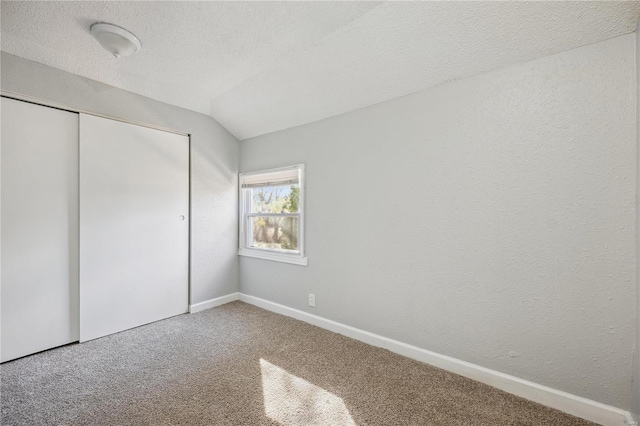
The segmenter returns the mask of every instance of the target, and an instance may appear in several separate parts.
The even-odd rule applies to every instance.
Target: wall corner
[[[635,34],[636,82],[636,304],[635,333],[635,341],[633,359],[632,386],[632,397],[630,411],[631,416],[635,422],[640,422],[640,316],[640,230],[638,224],[640,224],[640,172],[639,168],[640,162],[640,20],[637,25]]]

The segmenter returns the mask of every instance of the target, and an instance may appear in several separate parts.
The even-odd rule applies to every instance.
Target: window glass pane
[[[299,213],[300,189],[298,185],[284,185],[282,186],[272,186],[256,188],[251,188],[252,208],[253,213]]]
[[[252,246],[255,247],[269,249],[298,250],[298,217],[271,217],[260,216],[251,218],[253,231]]]

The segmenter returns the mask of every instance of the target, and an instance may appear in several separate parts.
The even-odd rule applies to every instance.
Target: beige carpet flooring
[[[586,425],[590,423],[514,396],[465,378],[319,328],[239,302],[235,302],[196,314],[179,316],[82,344],[75,344],[1,364],[1,424],[6,425],[464,425]]]

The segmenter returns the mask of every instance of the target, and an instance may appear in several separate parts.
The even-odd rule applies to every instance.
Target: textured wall
[[[160,126],[191,134],[191,303],[196,303],[238,291],[239,283],[237,252],[237,179],[239,150],[238,141],[210,117],[156,101],[119,89],[2,52],[1,61],[1,88],[5,90],[63,104],[67,106],[136,122]]]
[[[636,180],[634,34],[628,35],[470,78],[314,123],[241,142],[241,171],[250,171],[306,162],[307,194],[307,267],[241,257],[241,291],[395,339],[625,409],[630,408],[635,306],[635,185]],[[309,292],[316,293],[316,309],[306,306]]]

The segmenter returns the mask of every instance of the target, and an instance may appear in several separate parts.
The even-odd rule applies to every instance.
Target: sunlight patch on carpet
[[[263,359],[260,359],[265,414],[271,419],[283,425],[295,424],[314,425],[355,425],[355,423],[341,398]]]

